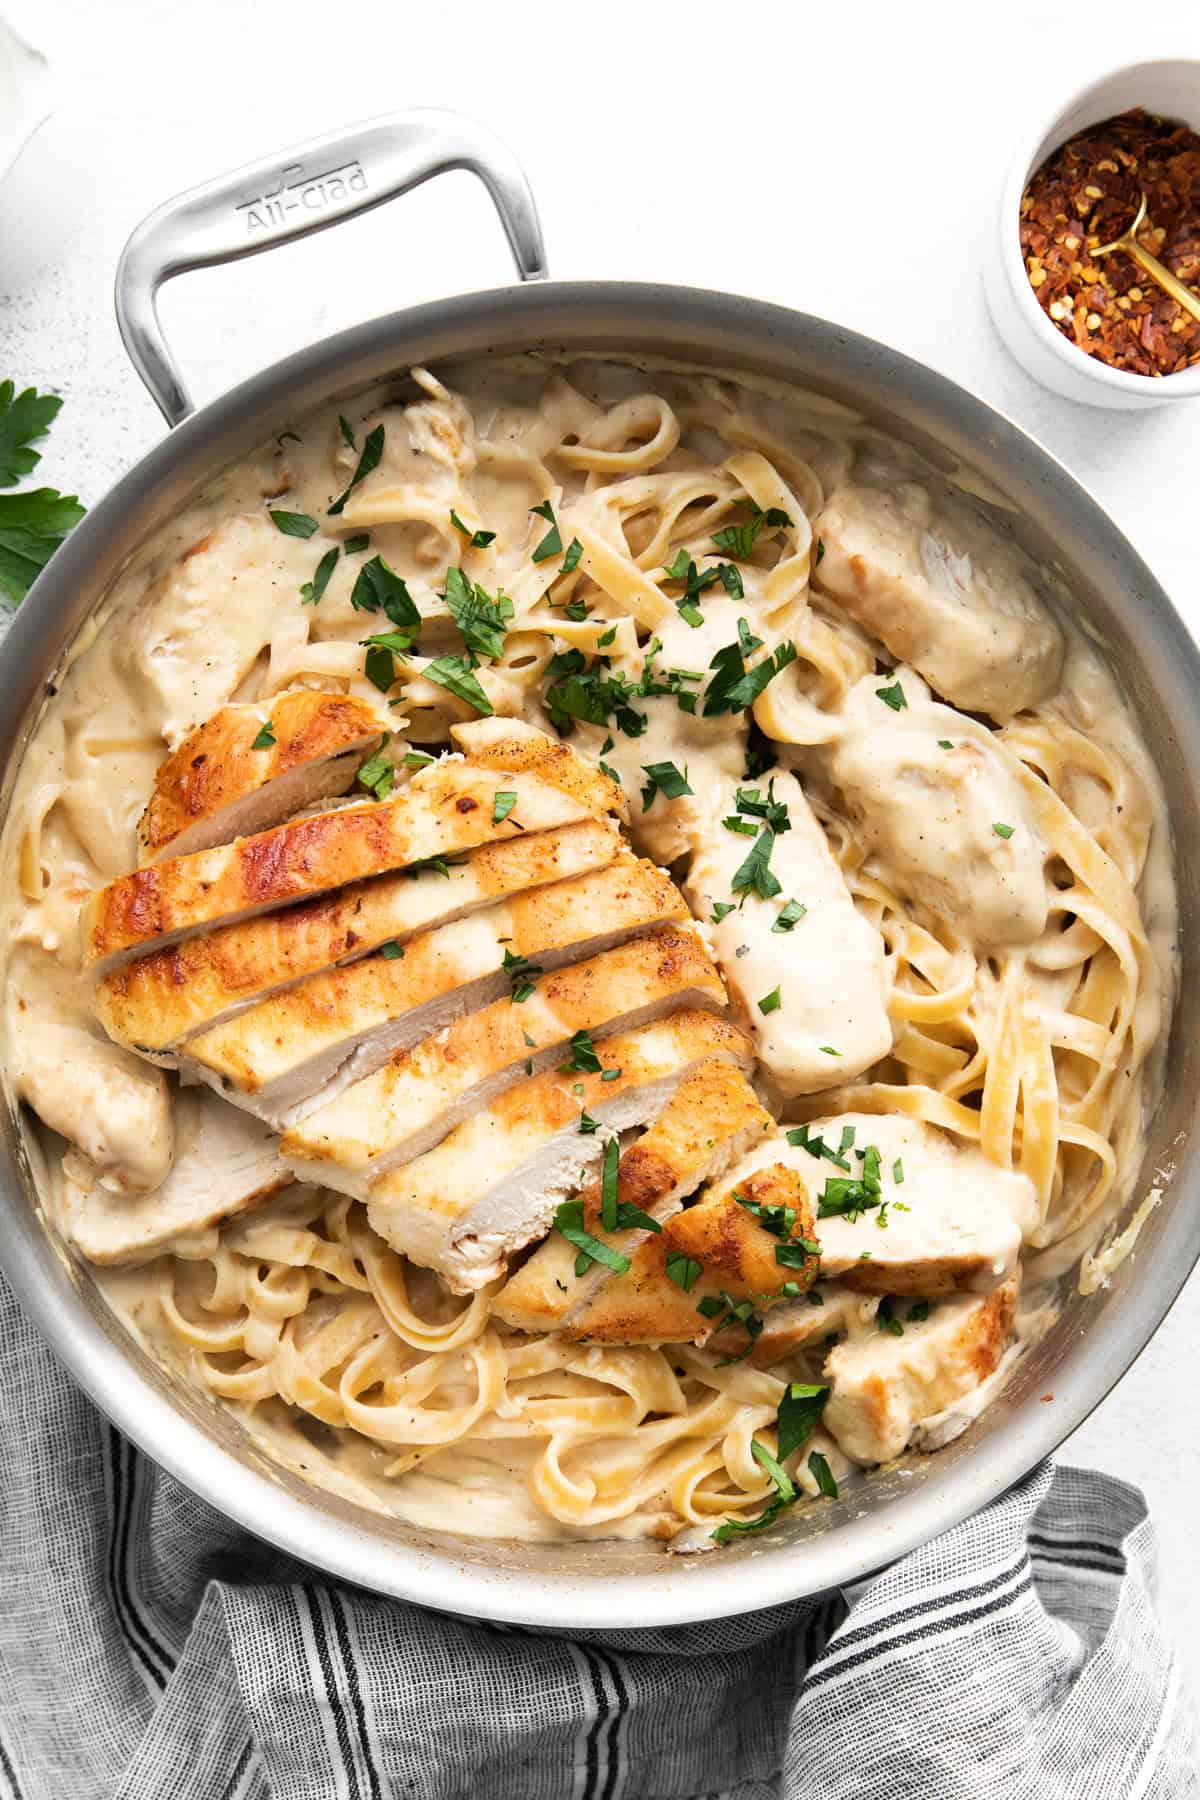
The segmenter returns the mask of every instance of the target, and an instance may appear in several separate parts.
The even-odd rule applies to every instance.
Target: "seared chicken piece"
[[[803,1249],[812,1239],[813,1213],[805,1186],[795,1169],[781,1163],[728,1176],[694,1205],[670,1219],[659,1234],[648,1234],[625,1274],[613,1274],[562,1331],[567,1338],[613,1344],[704,1343],[730,1315],[729,1301],[753,1300],[755,1315],[770,1306],[782,1287],[807,1286],[815,1279],[819,1261]],[[796,1261],[781,1265],[775,1254],[787,1242]],[[753,1206],[786,1229],[774,1232],[749,1207]],[[671,1270],[690,1276],[690,1287],[675,1277]]]
[[[748,1072],[754,1060],[750,1041],[732,1023],[711,1013],[687,1011],[605,1042],[602,1061],[617,1077],[606,1082],[602,1073],[548,1071],[504,1092],[488,1108],[474,1113],[431,1152],[377,1180],[368,1194],[368,1216],[373,1229],[412,1260],[440,1272],[455,1292],[472,1292],[502,1275],[509,1255],[547,1234],[559,1203],[582,1184],[603,1154],[607,1136],[648,1124],[658,1117],[684,1078],[704,1060],[717,1056]],[[596,1132],[580,1133],[580,1120],[585,1114],[598,1123]]]
[[[548,741],[541,770],[497,774],[451,756],[421,769],[395,798],[315,814],[234,843],[137,870],[91,895],[82,910],[83,961],[100,973],[144,949],[163,948],[214,924],[233,922],[355,881],[434,858],[445,859],[486,842],[559,827],[599,813],[602,792],[609,790],[612,810],[620,808],[619,790],[568,752],[568,763]],[[497,794],[516,796],[503,812]]]
[[[970,533],[945,504],[937,514],[929,492],[914,483],[902,483],[888,491],[849,483],[838,488],[812,528],[823,549],[816,582],[901,662],[913,664],[939,694],[963,710],[986,713],[1002,722],[1047,697],[1058,686],[1064,654],[1064,637],[1012,550],[997,535],[988,543]]]
[[[630,1204],[661,1222],[677,1210],[686,1196],[710,1180],[717,1179],[756,1142],[775,1128],[773,1118],[761,1105],[744,1074],[736,1066],[715,1059],[702,1064],[683,1080],[659,1118],[623,1151],[617,1171],[617,1204]],[[502,1321],[525,1332],[545,1333],[569,1326],[571,1320],[610,1273],[598,1262],[579,1276],[574,1273],[578,1252],[561,1234],[552,1232],[499,1293],[491,1311]],[[602,1182],[593,1180],[581,1194],[583,1227],[594,1234],[602,1230]],[[614,1249],[631,1256],[648,1235],[646,1228],[630,1227],[604,1236]]]
[[[391,942],[403,946],[415,933],[468,916],[507,895],[542,887],[609,864],[622,855],[622,840],[610,820],[589,820],[544,833],[479,847],[452,864],[377,877],[274,913],[226,926],[124,964],[99,982],[96,991],[96,1014],[111,1038],[147,1054],[166,1052],[192,1034],[233,1017],[264,995],[285,989],[313,972],[348,963]]]
[[[347,792],[365,756],[390,727],[372,706],[348,696],[302,689],[279,695],[269,703],[224,706],[180,744],[158,769],[152,796],[137,826],[140,866],[162,859],[163,854],[185,855],[268,829],[319,801]]]
[[[862,1464],[883,1463],[901,1454],[921,1421],[940,1413],[993,1374],[1010,1340],[1020,1277],[1016,1273],[987,1297],[957,1297],[932,1304],[926,1319],[915,1320],[896,1311],[903,1328],[901,1335],[871,1329],[831,1349],[824,1369],[832,1389],[823,1414],[823,1424],[850,1458]]]
[[[689,917],[686,904],[669,877],[650,863],[625,858],[597,872],[528,893],[420,935],[382,954],[312,977],[187,1042],[184,1067],[236,1102],[281,1126],[295,1122],[386,1062],[395,1052],[406,1050],[468,1013],[521,991],[537,975],[618,946],[636,935]]]
[[[719,1349],[723,1354],[740,1355],[748,1349],[748,1363],[759,1368],[772,1368],[800,1350],[816,1345],[831,1344],[844,1334],[869,1327],[874,1319],[879,1307],[879,1297],[858,1293],[842,1283],[821,1281],[810,1287],[802,1296],[773,1306],[764,1316],[762,1330],[750,1344],[744,1328],[735,1324],[724,1328],[710,1340],[710,1348]]]
[[[59,1133],[82,1152],[106,1188],[127,1194],[153,1190],[169,1176],[175,1139],[167,1077],[139,1059],[67,1019],[56,1019],[42,1010],[35,1031],[19,1031],[11,1037],[11,1073],[17,1097],[27,1102],[50,1129]]]
[[[231,698],[272,639],[278,611],[296,607],[295,592],[312,571],[313,553],[304,541],[281,533],[265,511],[228,517],[187,549],[122,622],[120,644],[114,659],[135,693],[144,697],[145,716],[162,720],[162,735],[172,748]]]
[[[58,1203],[60,1228],[86,1258],[98,1264],[137,1263],[158,1255],[173,1242],[258,1205],[290,1182],[269,1128],[204,1093],[184,1090],[176,1099],[176,1156],[169,1174],[159,1187],[147,1193],[114,1193],[88,1166],[78,1167],[70,1156],[63,1167]]]
[[[505,773],[517,773],[548,781],[578,801],[585,811],[596,816],[610,811],[624,817],[628,807],[620,786],[575,750],[522,720],[505,717],[489,717],[452,725],[449,733],[474,767]]]
[[[856,909],[836,860],[796,778],[778,770],[771,776],[773,801],[786,808],[789,829],[776,834],[770,844],[769,874],[780,883],[780,892],[770,899],[733,888],[733,879],[757,840],[723,826],[722,818],[736,815],[737,783],[726,789],[693,857],[684,886],[696,917],[711,925],[711,938],[726,979],[752,1033],[764,1075],[781,1096],[789,1097],[842,1083],[883,1057],[892,1045],[883,944],[877,929]],[[792,900],[807,909],[790,931],[775,931],[782,910]],[[757,782],[760,795],[768,794],[768,777]],[[751,815],[743,823],[761,826]],[[713,909],[733,906],[721,916]]]
[[[696,930],[672,928],[624,945],[540,978],[523,1003],[508,996],[451,1024],[444,1032],[394,1056],[382,1067],[309,1114],[284,1135],[281,1146],[286,1162],[303,1178],[364,1198],[368,1185],[387,1170],[421,1155],[519,1078],[561,1064],[570,1039],[581,1032],[599,1037],[636,1028],[679,1008],[724,1007],[726,994],[709,954]],[[574,1065],[594,1059],[589,1040]],[[612,1055],[602,1045],[600,1059],[611,1067]]]
[[[839,736],[808,755],[838,791],[861,843],[876,857],[883,881],[949,923],[961,937],[984,948],[1033,942],[1044,932],[1047,916],[1046,851],[1026,804],[1023,789],[989,730],[932,700],[924,681],[903,667],[890,675],[865,677],[846,697]],[[881,689],[892,697],[892,705],[878,698]],[[905,705],[895,707],[897,686]]]
[[[816,1194],[818,1216],[814,1234],[821,1245],[821,1276],[862,1292],[932,1296],[963,1289],[990,1290],[1005,1279],[1016,1263],[1024,1236],[1038,1222],[1034,1184],[1023,1174],[997,1167],[977,1147],[961,1144],[935,1128],[901,1115],[848,1113],[813,1123],[807,1130],[840,1158],[837,1163],[776,1136],[754,1152],[761,1164],[782,1160],[797,1168]],[[878,1195],[863,1192],[864,1171],[878,1184]],[[820,1216],[830,1205],[846,1209]]]

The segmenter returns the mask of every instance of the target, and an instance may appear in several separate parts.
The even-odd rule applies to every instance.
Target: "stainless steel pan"
[[[366,1512],[277,1471],[247,1446],[236,1422],[151,1364],[107,1313],[86,1270],[70,1261],[44,1231],[15,1110],[6,1108],[0,1179],[0,1262],[31,1316],[77,1381],[155,1460],[250,1530],[343,1579],[442,1609],[561,1627],[667,1623],[739,1613],[862,1577],[954,1523],[1013,1483],[1080,1423],[1127,1369],[1162,1319],[1200,1252],[1197,1153],[1193,1146],[1200,1002],[1192,967],[1200,944],[1200,901],[1190,849],[1200,842],[1200,658],[1162,589],[1101,508],[1044,450],[970,393],[885,346],[817,318],[723,293],[615,282],[547,283],[535,207],[521,172],[491,136],[449,115],[410,112],[317,140],[171,201],[134,232],[118,273],[117,314],[132,358],[173,429],[83,521],[36,584],[0,652],[0,733],[9,785],[59,657],[132,551],[214,472],[318,404],[420,363],[547,345],[667,354],[794,381],[844,400],[895,434],[973,466],[1013,503],[1030,546],[1059,560],[1121,674],[1163,776],[1178,845],[1184,964],[1165,1101],[1151,1134],[1146,1169],[1173,1168],[1166,1197],[1109,1288],[1086,1301],[1076,1298],[985,1417],[948,1449],[868,1477],[835,1503],[792,1516],[772,1536],[705,1557],[673,1559],[649,1543],[535,1547],[434,1536]],[[408,309],[346,331],[273,365],[199,411],[193,411],[154,314],[157,286],[182,271],[251,254],[378,204],[447,168],[475,171],[494,198],[525,285]]]

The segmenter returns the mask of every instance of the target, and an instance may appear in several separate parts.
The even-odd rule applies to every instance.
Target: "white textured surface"
[[[47,479],[92,501],[160,435],[160,421],[123,358],[110,307],[113,266],[128,230],[163,197],[219,171],[349,120],[411,104],[448,106],[478,115],[508,138],[535,183],[554,275],[659,279],[738,290],[840,319],[942,369],[1012,415],[1086,482],[1142,551],[1194,628],[1200,627],[1195,544],[1200,401],[1130,417],[1074,406],[1037,388],[996,343],[984,312],[976,259],[1021,110],[1044,110],[1113,60],[1103,46],[1129,44],[1131,55],[1200,54],[1200,20],[1190,0],[1164,0],[1149,17],[1107,0],[987,9],[953,4],[760,5],[740,15],[724,7],[607,0],[599,11],[514,1],[417,7],[363,0],[351,9],[295,0],[285,10],[228,0],[3,0],[11,20],[50,55],[57,79],[58,109],[0,192],[0,374],[57,388],[68,398],[42,469]],[[178,282],[163,303],[167,327],[200,399],[315,336],[390,307],[508,280],[506,250],[481,189],[457,174],[363,220],[280,253]],[[1200,1464],[1192,1373],[1200,1330],[1200,1280],[1194,1277],[1160,1334],[1067,1451],[1145,1486],[1163,1538],[1164,1600],[1186,1643],[1200,1598],[1196,1519]]]

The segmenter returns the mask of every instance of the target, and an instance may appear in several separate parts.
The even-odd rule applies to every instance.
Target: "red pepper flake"
[[[1032,175],[1020,202],[1020,241],[1029,279],[1037,300],[1057,330],[1086,353],[1115,368],[1156,378],[1200,363],[1200,325],[1124,253],[1092,261],[1090,251],[1121,236],[1133,222],[1142,192],[1147,197],[1147,217],[1138,239],[1186,285],[1200,292],[1200,136],[1185,126],[1137,108],[1089,128],[1064,144]]]

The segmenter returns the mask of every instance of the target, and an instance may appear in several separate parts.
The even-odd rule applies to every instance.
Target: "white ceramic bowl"
[[[45,58],[22,38],[0,16],[0,180],[5,175],[33,133],[49,114],[49,72]]]
[[[1163,378],[1147,377],[1108,367],[1064,338],[1045,315],[1030,284],[1019,242],[1019,205],[1028,176],[1046,157],[1080,130],[1138,105],[1200,131],[1200,60],[1175,58],[1125,65],[1089,83],[1049,120],[1041,120],[1022,139],[1003,186],[993,248],[984,261],[985,292],[994,325],[1012,355],[1043,383],[1070,400],[1120,409],[1138,409],[1200,395],[1200,365]]]

